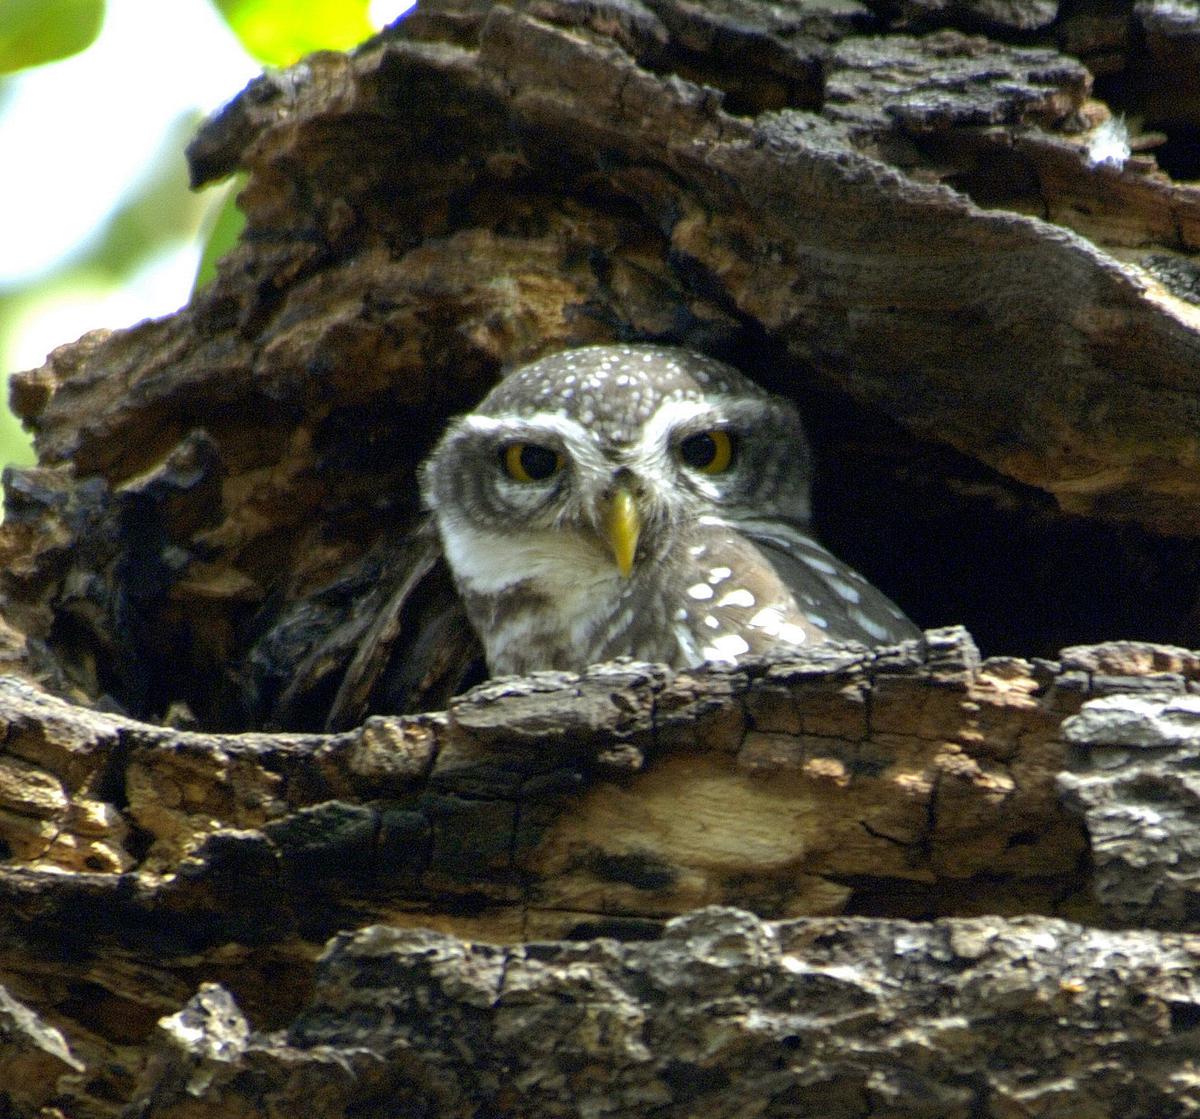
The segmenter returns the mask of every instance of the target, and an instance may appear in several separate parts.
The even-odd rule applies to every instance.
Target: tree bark
[[[15,854],[0,870],[3,976],[15,1007],[0,1075],[14,1113],[107,1114],[129,1099],[147,1116],[391,1112],[441,1115],[694,1114],[699,1106],[721,1114],[1022,1113],[1053,1106],[1092,1115],[1161,1115],[1191,1104],[1191,1033],[1197,1021],[1195,766],[1200,755],[1200,657],[1179,649],[1123,643],[1066,650],[1058,663],[979,658],[963,631],[930,631],[925,642],[890,650],[829,650],[798,660],[671,676],[649,665],[601,665],[582,678],[554,675],[493,683],[459,698],[443,716],[376,717],[347,735],[315,736],[189,733],[69,706],[9,677],[0,683],[7,747],[0,829]]]
[[[1200,397],[1200,193],[1194,187],[1200,21],[1179,6],[913,1],[894,4],[540,0],[517,6],[436,0],[349,56],[325,54],[254,83],[202,129],[189,153],[197,183],[243,170],[247,232],[214,281],[174,317],[80,340],[14,381],[14,403],[35,432],[40,465],[6,474],[0,695],[1,1101],[19,1116],[460,1115],[1170,1115],[1194,1110],[1198,982],[1194,770],[1200,750],[1200,655],[1166,643],[1198,644],[1195,446]],[[632,662],[485,684],[463,694],[472,647],[419,508],[413,473],[450,413],[469,407],[504,365],[569,345],[630,338],[691,345],[732,361],[801,405],[820,456],[819,524],[827,540],[930,628],[924,641],[884,650],[829,646],[791,660],[677,674]],[[1144,119],[1127,159],[1098,92]]]

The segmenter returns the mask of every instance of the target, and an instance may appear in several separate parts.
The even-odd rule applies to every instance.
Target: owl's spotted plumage
[[[791,403],[760,388],[736,370],[698,353],[657,346],[594,346],[561,353],[520,368],[503,379],[473,412],[453,422],[423,469],[423,485],[454,579],[493,674],[572,668],[623,655],[682,667],[834,639],[881,643],[914,636],[919,632],[889,600],[815,541],[809,530],[810,459],[803,428]]]

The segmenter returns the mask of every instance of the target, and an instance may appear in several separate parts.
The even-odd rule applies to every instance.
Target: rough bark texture
[[[1013,1114],[1166,1115],[1191,1106],[1200,979],[1194,827],[1200,747],[1200,657],[1179,649],[1123,643],[1066,650],[1060,661],[980,660],[963,631],[931,631],[921,646],[829,651],[800,660],[678,676],[635,664],[486,685],[434,716],[377,717],[341,736],[193,734],[72,707],[12,678],[0,682],[6,749],[0,834],[14,855],[0,870],[2,973],[11,1000],[0,1080],[16,1115],[54,1104],[72,1115],[105,1115],[133,1099],[143,1115],[639,1115],[654,1107],[670,1115]]]
[[[197,183],[244,170],[247,232],[215,282],[172,318],[81,339],[14,381],[14,402],[36,434],[40,466],[6,474],[0,697],[0,1112],[20,1116],[540,1116],[1185,1115],[1198,1108],[1200,858],[1194,837],[1200,740],[1200,655],[1161,642],[1200,645],[1197,422],[1200,417],[1200,192],[1178,180],[1198,176],[1200,20],[1184,5],[915,0],[881,4],[542,0],[514,6],[437,0],[350,56],[324,55],[254,83],[201,131],[190,152]],[[825,538],[929,627],[966,621],[987,656],[957,627],[898,649],[818,649],[799,659],[677,674],[639,663],[488,683],[459,696],[471,650],[435,547],[421,530],[412,473],[449,413],[469,406],[508,361],[611,338],[687,343],[733,361],[802,404],[823,464],[816,501]],[[1099,95],[1142,121],[1128,160],[1098,162]]]
[[[586,943],[495,947],[471,944],[437,933],[375,926],[335,939],[320,962],[313,1001],[285,1033],[252,1036],[220,987],[202,992],[158,1030],[149,1116],[313,1113],[333,1115],[714,1116],[841,1116],[1115,1115],[1146,1118],[1188,1113],[1198,1099],[1193,1055],[1198,1003],[1196,939],[1141,931],[1101,933],[1054,920],[978,918],[927,923],[841,918],[764,923],[747,912],[713,908],[678,918],[651,944]],[[197,1108],[196,1095],[219,1105]]]

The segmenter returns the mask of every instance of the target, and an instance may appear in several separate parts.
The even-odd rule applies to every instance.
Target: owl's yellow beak
[[[628,577],[632,570],[641,528],[641,521],[634,496],[625,485],[617,485],[605,514],[603,532],[617,566],[623,576]]]

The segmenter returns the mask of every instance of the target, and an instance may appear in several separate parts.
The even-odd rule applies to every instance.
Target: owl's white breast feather
[[[579,533],[557,530],[504,534],[475,528],[455,518],[444,518],[440,527],[447,558],[458,579],[474,594],[495,595],[532,580],[542,592],[551,595],[558,601],[582,595],[592,596],[602,584],[617,588],[623,580],[611,555],[597,539],[594,543]]]
[[[593,541],[580,533],[560,530],[506,534],[491,532],[448,519],[440,526],[446,555],[463,594],[492,599],[521,587],[535,593],[538,599],[554,603],[550,611],[523,609],[509,610],[504,617],[493,617],[492,625],[481,633],[489,663],[495,671],[527,671],[526,657],[552,639],[566,640],[566,649],[587,650],[595,639],[597,629],[609,625],[629,584],[599,540]]]

